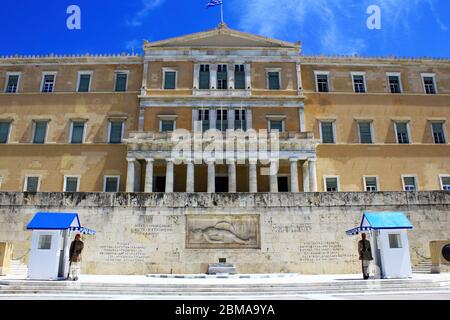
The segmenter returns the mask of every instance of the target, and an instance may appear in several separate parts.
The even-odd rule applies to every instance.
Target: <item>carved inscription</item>
[[[309,263],[322,262],[328,262],[341,261],[345,259],[346,262],[353,262],[357,259],[357,255],[351,252],[348,252],[340,242],[326,241],[319,241],[315,242],[305,242],[300,245],[300,257],[299,262]]]
[[[174,231],[173,224],[173,219],[168,218],[164,217],[159,217],[158,221],[154,216],[139,216],[139,223],[132,226],[131,231],[133,233],[146,236],[149,236],[153,238],[157,238],[159,233],[170,233]]]
[[[273,224],[272,227],[273,232],[278,233],[296,233],[311,232],[312,228],[312,224],[308,223],[302,223],[298,224]]]
[[[122,242],[116,242],[118,243],[108,245],[104,245],[100,246],[100,250],[99,254],[102,259],[107,262],[143,262],[147,257],[145,253],[145,246],[142,244],[137,244]]]
[[[255,249],[260,248],[260,226],[259,215],[188,215],[186,226],[186,248],[191,249]]]

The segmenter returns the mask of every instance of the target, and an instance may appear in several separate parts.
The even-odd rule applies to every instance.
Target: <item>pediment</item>
[[[230,29],[224,25],[221,25],[217,28],[209,31],[197,33],[175,38],[154,42],[145,42],[145,49],[160,48],[241,48],[285,48],[298,49],[300,45],[299,43],[292,43],[274,39],[264,37],[242,32],[236,30]]]

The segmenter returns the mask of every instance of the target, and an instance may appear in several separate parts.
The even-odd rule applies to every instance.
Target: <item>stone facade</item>
[[[226,258],[228,263],[236,263],[239,273],[294,272],[310,274],[360,273],[360,266],[356,255],[357,239],[346,235],[345,231],[359,224],[362,211],[379,211],[392,210],[405,212],[415,227],[409,234],[413,266],[429,256],[429,242],[435,240],[448,240],[450,233],[450,192],[389,192],[385,193],[266,193],[254,194],[242,193],[228,194],[96,193],[0,193],[0,240],[13,241],[15,259],[22,257],[25,263],[30,246],[31,232],[26,230],[26,225],[35,213],[42,210],[56,212],[78,212],[82,225],[98,230],[96,236],[84,236],[86,247],[81,271],[91,274],[199,273],[206,273],[208,263],[218,262],[218,258]],[[200,246],[192,244],[189,239],[193,230],[200,230],[208,236],[208,241],[200,239]]]

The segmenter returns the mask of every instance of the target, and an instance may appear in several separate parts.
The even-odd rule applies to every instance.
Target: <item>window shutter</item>
[[[38,122],[35,122],[35,130],[33,143],[38,144],[42,144],[45,142],[45,138],[47,129],[47,122],[40,121],[36,121]]]
[[[413,177],[405,177],[404,180],[405,186],[415,186],[415,178]]]
[[[89,91],[90,81],[90,75],[88,74],[81,74],[80,77],[78,92],[87,92]]]
[[[280,88],[279,73],[277,72],[270,72],[268,73],[269,83],[269,89],[272,90],[279,90]]]
[[[169,72],[165,72],[165,80],[164,89],[172,90],[176,88],[176,72],[170,71],[171,72],[167,71]]]
[[[36,192],[38,191],[39,177],[27,177],[27,192]]]
[[[123,122],[111,122],[110,127],[111,132],[110,133],[110,143],[120,143],[122,142],[122,138]]]
[[[118,188],[118,178],[114,177],[107,177],[106,180],[105,192],[117,192]]]
[[[331,191],[333,190],[337,191],[338,189],[337,183],[337,179],[335,178],[326,178],[326,185],[327,191]]]
[[[71,178],[66,178],[66,188],[65,192],[77,192],[77,190],[78,178],[74,177],[69,177]]]
[[[335,141],[334,142],[333,123],[331,122],[323,122],[321,123],[322,127],[322,142],[325,143],[334,143]]]
[[[235,89],[241,90],[245,90],[245,70],[243,65],[236,65],[235,68]]]
[[[10,124],[9,122],[0,122],[0,143],[6,143],[8,139]]]
[[[361,122],[360,124],[359,122],[360,133],[360,137],[361,143],[366,143],[371,144],[372,142],[371,128],[371,124],[368,122]]]
[[[73,123],[72,132],[72,138],[71,143],[81,143],[83,142],[84,128],[84,122],[75,122]]]
[[[114,91],[121,92],[125,92],[126,90],[127,74],[125,73],[117,73],[116,76],[116,90]]]
[[[9,93],[15,93],[17,90],[19,76],[17,75],[11,75],[10,77],[9,75],[8,82],[6,92]]]
[[[172,120],[161,120],[161,131],[164,132],[169,132],[174,131],[174,121]]]

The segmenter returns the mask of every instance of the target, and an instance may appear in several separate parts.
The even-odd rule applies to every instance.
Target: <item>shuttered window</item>
[[[329,92],[328,77],[328,75],[326,74],[318,74],[317,77],[316,82],[317,80],[317,88],[318,92]]]
[[[208,65],[200,65],[199,84],[199,89],[203,89],[205,90],[210,89],[210,66]]]
[[[41,144],[45,143],[46,134],[47,132],[47,121],[36,121],[34,124],[34,130],[33,143],[36,144]]]
[[[241,129],[244,131],[246,131],[246,110],[242,109],[236,109],[235,112],[235,129]]]
[[[110,124],[110,136],[109,143],[114,144],[118,144],[122,143],[123,129],[123,122],[121,121],[111,121]]]
[[[400,144],[409,144],[408,126],[408,123],[406,122],[398,122],[394,125],[396,125],[397,137],[397,142]]]
[[[268,72],[268,81],[269,89],[272,90],[279,90],[280,88],[280,73],[278,72]]]
[[[118,92],[125,92],[127,87],[127,77],[128,77],[127,73],[121,72],[117,72],[116,74],[116,78],[115,91]]]
[[[366,91],[364,77],[363,75],[354,75],[353,77],[354,87],[354,91],[357,93],[365,93]]]
[[[170,132],[174,131],[175,123],[175,121],[173,120],[161,120],[161,132]]]
[[[337,192],[338,190],[338,179],[335,177],[325,178],[326,187],[326,191],[329,192]]]
[[[228,76],[227,65],[218,65],[217,74],[217,89],[222,90],[227,90]]]
[[[74,144],[79,144],[83,143],[84,138],[84,134],[85,122],[80,122],[82,121],[78,122],[72,122],[72,130],[71,143]]]
[[[439,123],[437,122],[432,124],[433,137],[435,144],[445,144],[446,142],[443,125],[443,123],[441,122]]]
[[[168,90],[172,90],[176,88],[176,72],[174,71],[166,71],[164,74],[164,89]]]
[[[270,131],[274,130],[278,130],[278,132],[283,132],[283,120],[269,120],[270,127]]]
[[[105,180],[105,192],[118,192],[119,188],[119,177],[106,177]]]
[[[202,124],[202,131],[205,132],[210,129],[209,112],[209,110],[207,109],[200,109],[199,111],[199,115],[198,122],[199,120]]]
[[[377,184],[377,177],[365,177],[365,186],[366,190],[364,191],[372,192],[376,192],[378,191]]]
[[[450,177],[441,177],[442,186],[442,190],[445,190],[450,191]]]
[[[242,90],[243,90],[246,88],[245,77],[245,66],[243,65],[235,65],[235,89]]]
[[[89,92],[90,87],[91,75],[89,74],[80,74],[79,79],[78,93],[79,92]]]
[[[39,184],[39,177],[26,177],[26,187],[25,191],[28,192],[38,192]]]
[[[332,144],[335,143],[335,140],[333,128],[333,122],[321,122],[321,129],[322,139],[322,143]]]
[[[10,129],[10,122],[0,122],[0,143],[3,144],[7,143]]]
[[[371,124],[370,122],[359,122],[359,129],[360,139],[360,143],[367,144],[371,144],[373,143],[372,139]]]
[[[66,177],[65,184],[65,188],[64,192],[78,192],[78,177]]]
[[[6,93],[16,93],[18,88],[19,75],[9,75],[8,78],[7,82]]]
[[[43,93],[48,93],[53,92],[54,86],[54,82],[55,76],[50,74],[46,74],[45,76],[44,74],[44,78],[42,90]]]
[[[404,191],[416,191],[416,181],[415,177],[405,177],[403,178],[404,182]]]

